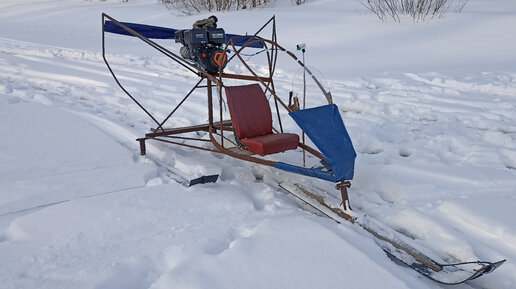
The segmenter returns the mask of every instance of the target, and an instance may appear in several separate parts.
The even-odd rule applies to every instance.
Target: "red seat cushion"
[[[297,134],[283,133],[278,134],[269,134],[261,136],[251,138],[241,139],[241,142],[246,146],[248,151],[258,154],[262,156],[282,152],[292,149],[296,149],[299,143],[299,137]]]
[[[292,149],[296,149],[299,143],[299,136],[295,134],[284,133],[276,134],[272,134],[272,116],[270,106],[264,92],[259,84],[252,84],[241,86],[225,87],[225,90],[233,126],[236,134],[241,141],[247,148],[248,151],[258,154],[262,156],[281,152]]]
[[[272,133],[272,117],[270,107],[265,95],[259,84],[253,84],[241,86],[225,87],[226,95],[233,126],[235,129],[237,136],[241,139],[252,137],[260,136]]]

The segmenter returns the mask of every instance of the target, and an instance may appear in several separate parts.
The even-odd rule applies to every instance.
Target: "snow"
[[[364,232],[349,224],[339,224],[304,210],[276,186],[278,182],[297,179],[322,187],[337,195],[332,184],[246,163],[216,154],[152,142],[147,142],[147,156],[140,156],[136,140],[156,125],[117,87],[101,58],[101,12],[107,13],[117,20],[186,29],[196,20],[211,15],[177,16],[152,0],[120,1],[6,0],[0,3],[0,226],[0,284],[5,288],[445,288],[390,260]],[[498,271],[455,288],[514,288],[516,284],[516,225],[513,221],[516,202],[516,10],[513,0],[470,0],[463,13],[416,24],[405,18],[401,23],[381,22],[354,1],[314,0],[297,7],[279,0],[264,9],[216,13],[220,26],[233,33],[252,33],[272,16],[276,14],[279,43],[293,52],[297,43],[307,43],[306,63],[329,88],[345,122],[358,154],[350,195],[352,207],[403,234],[448,262],[509,259]],[[197,78],[135,39],[111,34],[106,39],[108,58],[125,86],[159,119],[164,119],[195,83]],[[205,93],[197,90],[174,116],[173,125],[180,126],[206,123]],[[300,71],[280,59],[276,87],[283,96],[291,89],[299,90]],[[171,171],[195,177],[205,174],[221,174],[218,182],[187,188],[177,183]],[[288,152],[279,157],[293,161],[301,152]],[[179,49],[172,41],[161,41],[167,48]],[[293,129],[293,122],[285,121],[285,129]],[[323,99],[315,99],[310,104],[323,104]]]

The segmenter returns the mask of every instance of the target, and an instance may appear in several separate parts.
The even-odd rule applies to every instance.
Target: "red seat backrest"
[[[251,85],[225,87],[225,90],[233,126],[235,129],[237,136],[241,139],[266,135],[272,133],[272,118],[270,106],[264,92],[259,84],[249,84]]]

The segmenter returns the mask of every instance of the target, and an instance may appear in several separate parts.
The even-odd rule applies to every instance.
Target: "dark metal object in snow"
[[[214,183],[218,180],[219,175],[205,175],[198,178],[190,180],[189,186],[191,186],[199,184]]]

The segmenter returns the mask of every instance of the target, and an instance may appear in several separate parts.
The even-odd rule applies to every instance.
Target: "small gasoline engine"
[[[179,30],[175,32],[175,42],[183,44],[180,50],[180,53],[182,57],[193,61],[205,69],[209,73],[217,73],[225,67],[227,59],[227,56],[221,47],[226,41],[225,30],[216,26],[217,19],[214,15],[209,17],[210,18],[197,21],[193,24],[193,29]]]

